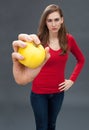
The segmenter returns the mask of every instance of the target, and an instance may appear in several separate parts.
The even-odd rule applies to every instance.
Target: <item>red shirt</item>
[[[32,84],[32,91],[39,94],[48,94],[60,92],[61,91],[57,88],[59,88],[59,84],[63,82],[65,79],[65,72],[66,64],[68,59],[69,53],[70,52],[73,54],[77,61],[77,62],[73,71],[72,74],[71,74],[69,79],[73,81],[75,81],[77,78],[79,74],[82,69],[84,62],[84,57],[76,42],[72,36],[73,35],[68,34],[67,36],[68,40],[68,46],[70,51],[69,52],[63,55],[60,55],[60,54],[62,51],[62,49],[56,50],[54,50],[50,48],[50,50],[49,51],[51,56],[47,62],[43,67],[40,72],[34,80]]]

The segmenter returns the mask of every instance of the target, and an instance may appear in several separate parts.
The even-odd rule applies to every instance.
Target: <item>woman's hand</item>
[[[71,88],[74,83],[72,80],[69,80],[65,79],[65,81],[60,84],[59,85],[59,90],[62,91],[66,91],[70,88]]]
[[[12,44],[14,52],[15,52],[14,55],[16,54],[16,57],[12,57],[13,61],[15,59],[13,58],[18,59],[20,59],[18,60],[25,58],[21,56],[20,55],[20,54],[17,55],[18,48],[21,47],[23,48],[26,47],[26,43],[24,42],[30,42],[34,41],[35,44],[40,44],[40,41],[38,37],[36,36],[38,35],[33,34],[29,35],[25,34],[19,34],[18,36],[18,40],[14,41],[13,42]]]
[[[18,48],[21,47],[23,48],[27,46],[26,45],[25,42],[29,42],[34,41],[35,44],[40,44],[40,41],[38,37],[36,36],[38,35],[33,34],[29,35],[25,34],[21,34],[18,36],[18,40],[14,41],[13,42],[12,44],[14,52],[12,52],[13,69],[13,73],[15,80],[18,84],[23,84],[23,85],[28,83],[32,81],[38,74],[45,63],[46,63],[50,56],[49,52],[49,48],[47,47],[45,48],[46,56],[44,63],[43,63],[38,67],[34,69],[31,69],[25,66],[18,62],[20,61],[17,60],[22,60],[25,58],[20,54],[18,52]]]

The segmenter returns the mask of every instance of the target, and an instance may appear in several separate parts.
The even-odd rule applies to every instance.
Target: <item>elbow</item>
[[[86,61],[85,56],[83,61],[85,64],[85,60]]]
[[[85,57],[83,56],[79,62],[83,65],[85,64]]]
[[[81,63],[82,61],[83,66],[85,63],[85,57],[83,57]]]

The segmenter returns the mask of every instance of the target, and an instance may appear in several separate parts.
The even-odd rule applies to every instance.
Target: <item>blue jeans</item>
[[[33,110],[35,118],[36,124],[36,130],[55,130],[57,116],[61,108],[64,97],[64,92],[53,94],[36,94],[32,92],[31,91],[30,100],[31,98],[31,103]]]

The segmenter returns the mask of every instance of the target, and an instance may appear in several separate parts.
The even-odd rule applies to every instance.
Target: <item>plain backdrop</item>
[[[89,1],[87,0],[6,0],[0,0],[0,130],[35,130],[35,123],[33,114],[32,109],[30,103],[30,99],[29,97],[31,89],[31,84],[29,84],[23,87],[19,85],[18,86],[14,80],[12,72],[12,63],[11,54],[13,50],[12,47],[12,41],[17,39],[19,33],[36,34],[40,16],[45,7],[50,4],[58,4],[62,9],[64,14],[65,22],[66,25],[68,30],[75,38],[84,55],[86,60],[85,65],[81,73],[72,88],[65,93],[65,97],[62,109],[58,117],[57,122],[57,130],[88,130],[89,128],[89,73],[88,69],[89,65],[89,12]],[[67,64],[66,71],[66,78],[68,78],[72,72],[74,66],[76,62],[75,58],[71,55],[70,54],[69,60]]]

